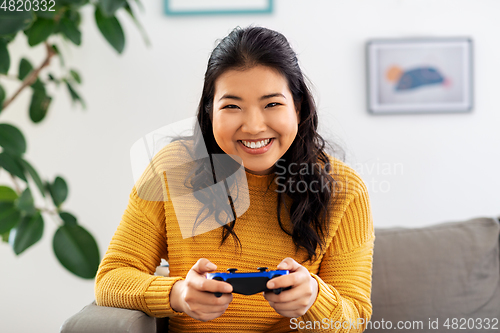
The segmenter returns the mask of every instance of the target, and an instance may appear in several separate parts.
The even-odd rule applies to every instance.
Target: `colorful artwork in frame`
[[[234,14],[270,14],[273,10],[273,0],[203,0],[164,0],[164,4],[165,14],[171,16],[207,15]]]
[[[472,40],[468,38],[436,38],[434,39],[410,39],[376,40],[368,41],[366,46],[368,67],[368,110],[374,114],[429,113],[454,112],[470,112],[473,106],[472,67]]]

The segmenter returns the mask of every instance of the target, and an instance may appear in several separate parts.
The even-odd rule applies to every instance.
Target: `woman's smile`
[[[244,152],[251,154],[262,154],[268,151],[271,147],[273,143],[274,139],[274,138],[259,140],[252,141],[248,140],[238,140],[238,143],[240,143],[242,147],[241,147]]]

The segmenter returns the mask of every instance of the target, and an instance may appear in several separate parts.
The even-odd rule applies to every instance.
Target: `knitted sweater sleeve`
[[[348,183],[347,204],[334,237],[323,257],[318,274],[310,274],[318,281],[319,291],[316,301],[306,314],[297,319],[297,328],[303,332],[363,332],[372,314],[372,307],[370,298],[374,239],[375,239],[372,218],[367,190],[365,185],[355,173]]]
[[[167,245],[165,223],[165,215],[162,201],[148,201],[140,198],[135,187],[134,187],[120,224],[112,239],[107,251],[101,263],[96,277],[95,290],[96,301],[97,305],[141,310],[151,316],[162,317],[178,315],[170,306],[169,295],[174,283],[183,278],[177,277],[170,277],[154,276],[154,273],[162,258],[167,259]]]

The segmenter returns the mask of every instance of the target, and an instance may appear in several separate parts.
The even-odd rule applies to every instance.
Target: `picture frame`
[[[391,39],[377,39],[366,41],[367,73],[368,111],[373,114],[408,114],[431,113],[470,112],[473,108],[473,41],[467,37],[449,38]]]
[[[164,0],[164,6],[165,14],[171,16],[211,15],[223,15],[246,14],[269,14],[273,12],[274,4],[274,0],[240,0],[236,1],[232,0]]]

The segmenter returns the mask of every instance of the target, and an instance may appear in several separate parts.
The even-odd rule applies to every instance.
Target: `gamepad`
[[[258,267],[259,272],[247,273],[235,273],[239,269],[233,268],[226,269],[230,272],[228,273],[208,273],[206,278],[226,282],[231,284],[233,288],[233,293],[237,293],[245,295],[252,295],[261,292],[272,291],[265,286],[270,279],[280,276],[289,274],[288,270],[267,271],[268,267]],[[287,290],[292,288],[288,287],[286,288],[279,288],[271,290],[277,295],[280,294],[282,290]],[[220,298],[223,294],[218,292],[214,295]]]

